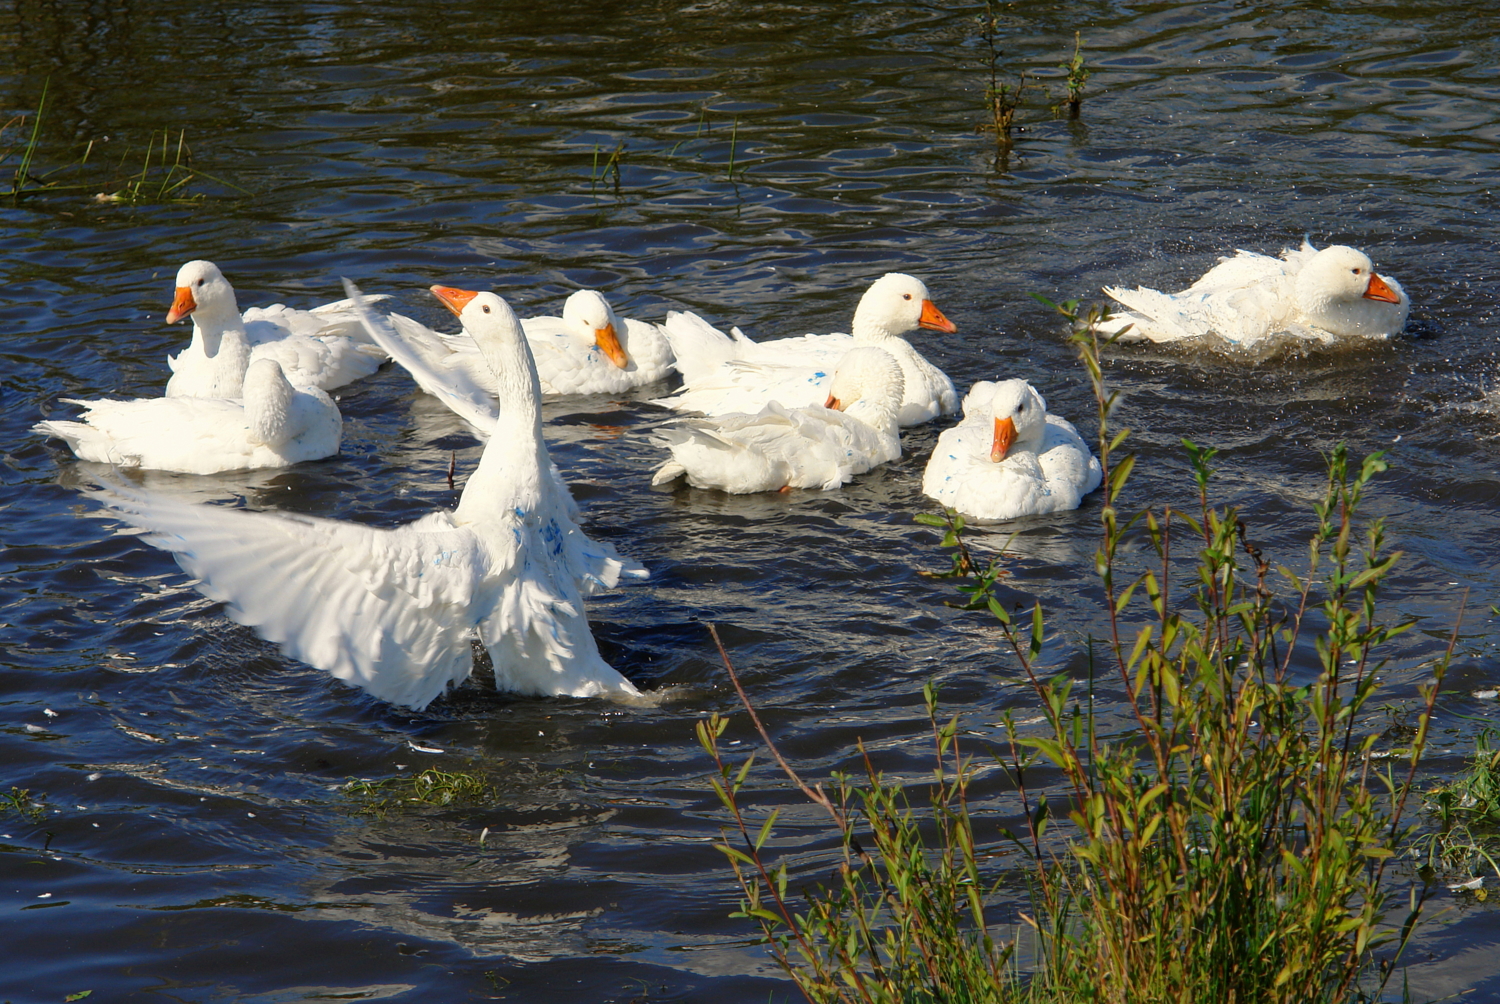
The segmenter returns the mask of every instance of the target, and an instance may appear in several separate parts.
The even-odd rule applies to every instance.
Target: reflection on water
[[[673,694],[659,709],[511,699],[474,687],[418,715],[380,705],[278,654],[193,591],[168,557],[121,533],[79,492],[108,472],[72,461],[28,430],[62,398],[158,394],[185,331],[161,324],[176,267],[199,256],[222,264],[247,306],[335,300],[342,275],[424,323],[452,326],[424,290],[433,281],[497,289],[524,315],[550,313],[576,287],[603,289],[621,313],[648,319],[684,307],[760,338],[845,328],[860,291],[886,270],[919,274],[960,332],[918,334],[915,343],[961,385],[1002,375],[1031,379],[1056,411],[1086,428],[1092,405],[1058,324],[1029,294],[1090,298],[1106,283],[1180,289],[1235,247],[1271,253],[1302,238],[1361,246],[1413,296],[1413,339],[1248,360],[1148,346],[1115,349],[1108,363],[1140,461],[1124,505],[1193,501],[1181,437],[1219,448],[1219,485],[1275,561],[1299,568],[1327,448],[1389,449],[1394,466],[1371,503],[1407,554],[1385,600],[1431,630],[1404,635],[1390,673],[1396,701],[1442,644],[1466,588],[1471,609],[1431,769],[1456,770],[1500,676],[1484,606],[1499,595],[1494,327],[1497,52],[1482,5],[1027,4],[1006,14],[1005,56],[1052,88],[1029,101],[1009,162],[996,172],[992,141],[973,132],[984,90],[972,10],[870,3],[449,5],[440,13],[387,3],[237,6],[19,1],[0,14],[5,112],[33,111],[48,90],[40,163],[138,164],[150,132],[185,130],[196,168],[256,194],[197,180],[197,203],[109,207],[71,193],[0,207],[1,413],[0,744],[10,784],[46,794],[46,822],[0,817],[0,856],[19,912],[4,993],[18,1002],[93,988],[106,996],[293,1000],[346,993],[383,999],[635,1000],[763,1001],[786,993],[733,909],[692,719],[734,705],[703,625],[715,622],[772,727],[811,778],[851,765],[856,738],[892,773],[922,774],[920,684],[933,678],[982,736],[1005,708],[1028,721],[1032,700],[983,623],[948,608],[935,534],[912,523],[936,427],[908,431],[903,458],[838,492],[745,497],[649,486],[659,388],[608,399],[563,398],[546,405],[548,443],[585,510],[586,528],[652,568],[652,584],[606,596],[592,611],[602,652],[641,686]],[[452,504],[481,447],[463,424],[391,367],[339,393],[346,433],[341,455],[286,471],[204,478],[133,471],[152,491],[392,525]],[[1091,573],[1096,502],[1077,511],[981,532],[975,546],[1008,554],[1007,589],[1052,611],[1043,664],[1083,675],[1102,606]],[[499,789],[495,804],[376,820],[351,812],[339,785],[432,767],[476,770]],[[1496,987],[1491,909],[1469,905],[1431,927],[1412,979],[1417,996]],[[761,799],[788,805],[780,845],[815,875],[829,841],[768,773]],[[1075,29],[1093,70],[1080,122],[1047,115]],[[1001,821],[1015,810],[998,787],[988,803]],[[754,736],[737,717],[727,738],[751,749]],[[1125,729],[1104,693],[1106,728]]]

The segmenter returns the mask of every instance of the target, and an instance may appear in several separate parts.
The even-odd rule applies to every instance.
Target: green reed
[[[830,790],[807,784],[777,750],[724,655],[727,669],[770,754],[809,800],[823,809],[840,844],[825,884],[792,879],[811,865],[771,855],[778,815],[756,817],[743,798],[754,758],[732,764],[718,743],[728,719],[716,714],[698,724],[698,738],[718,767],[710,781],[732,821],[721,845],[743,893],[738,915],[757,924],[772,955],[811,1002],[1173,1002],[1345,1002],[1378,998],[1421,915],[1429,886],[1418,881],[1398,903],[1386,870],[1414,833],[1403,817],[1452,646],[1432,661],[1410,746],[1399,759],[1372,756],[1379,730],[1370,726],[1387,644],[1412,626],[1382,614],[1377,593],[1400,555],[1387,550],[1382,522],[1359,516],[1366,493],[1386,464],[1379,453],[1353,464],[1342,445],[1329,454],[1324,492],[1312,509],[1303,572],[1273,562],[1252,539],[1248,513],[1212,503],[1214,451],[1183,441],[1192,464],[1189,507],[1158,506],[1125,516],[1119,508],[1135,459],[1120,451],[1130,433],[1109,424],[1117,393],[1105,387],[1100,360],[1107,312],[1061,305],[1094,391],[1104,474],[1100,545],[1094,557],[1108,621],[1085,682],[1038,669],[1048,625],[1039,602],[1020,616],[1000,557],[981,563],[967,546],[962,519],[951,512],[920,520],[941,530],[962,607],[990,617],[1001,648],[1035,693],[1045,724],[1038,735],[1005,720],[1006,743],[960,750],[961,723],[940,718],[935,692],[926,689],[934,767],[921,797],[865,760],[862,776],[833,775]],[[980,759],[1007,771],[1024,832],[1002,830],[968,801]],[[1102,735],[1093,709],[1098,675],[1113,678],[1131,729]],[[1045,762],[1064,778],[1049,793],[1027,789],[1027,770]],[[1025,889],[1029,908],[1006,905],[1005,890]],[[1293,668],[1294,654],[1310,651],[1317,663]]]
[[[0,194],[18,201],[24,197],[94,191],[93,201],[106,204],[181,203],[199,201],[203,196],[184,192],[190,183],[204,179],[247,196],[253,193],[192,166],[184,130],[174,139],[168,130],[149,134],[145,153],[137,166],[128,147],[115,166],[106,173],[88,167],[96,146],[93,140],[86,145],[77,160],[68,161],[47,171],[39,171],[39,152],[45,140],[49,82],[44,85],[35,115],[31,115],[25,143],[0,150],[0,165],[16,155],[18,160],[9,189]],[[26,129],[28,116],[17,116],[0,127],[0,144],[11,127]]]

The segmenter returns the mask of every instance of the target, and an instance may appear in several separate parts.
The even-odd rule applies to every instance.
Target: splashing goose
[[[1384,339],[1402,331],[1411,303],[1397,281],[1377,274],[1369,257],[1357,249],[1337,244],[1318,250],[1305,240],[1301,249],[1284,251],[1280,259],[1239,249],[1234,257],[1227,257],[1187,289],[1173,295],[1146,288],[1105,287],[1105,292],[1132,311],[1114,319],[1135,325],[1121,340],[1169,342],[1215,335],[1244,349],[1278,333],[1326,343],[1337,337]]]
[[[187,397],[170,397],[116,401],[68,401],[86,409],[81,421],[44,421],[33,427],[35,431],[65,440],[79,459],[120,466],[197,474],[282,467],[337,454],[341,440],[342,420],[336,404],[321,389],[293,387],[273,358],[259,358],[250,363],[242,381],[242,400]]]
[[[432,290],[460,319],[494,370],[500,392],[500,434],[491,438],[454,511],[438,512],[393,529],[279,513],[246,513],[110,488],[97,496],[149,535],[144,539],[172,553],[206,596],[227,603],[229,615],[282,647],[284,652],[393,704],[422,709],[472,672],[471,638],[477,635],[492,659],[497,687],[522,694],[632,697],[639,691],[600,657],[584,611],[583,597],[616,584],[622,575],[644,579],[646,570],[587,537],[569,515],[571,499],[550,474],[548,451],[542,438],[538,378],[517,319],[497,295],[436,286]]]
[[[924,494],[970,518],[989,522],[1073,509],[1101,483],[1102,469],[1070,422],[1046,412],[1045,399],[1025,380],[1013,379],[1000,382],[977,382],[963,401],[964,417],[960,424],[942,433],[922,477]]]
[[[535,360],[543,396],[618,393],[659,381],[671,374],[673,360],[670,346],[658,325],[617,316],[604,296],[595,290],[581,290],[568,297],[561,317],[541,316],[520,321]],[[373,333],[388,353],[409,371],[422,389],[442,399],[472,424],[474,408],[493,414],[493,403],[483,401],[496,395],[495,377],[468,334],[445,335],[397,313],[389,317],[393,331]]]
[[[664,484],[682,476],[694,487],[713,488],[736,494],[802,488],[834,489],[877,465],[897,459],[901,453],[897,417],[904,388],[900,365],[881,348],[865,347],[850,350],[836,367],[824,406],[786,408],[773,401],[755,415],[728,415],[706,419],[688,419],[662,429],[652,441],[670,450],[672,456],[654,475],[652,484]]]
[[[652,402],[671,409],[713,415],[756,412],[772,401],[791,408],[819,404],[827,395],[830,376],[839,359],[852,348],[868,345],[883,349],[895,358],[903,371],[904,393],[899,418],[901,427],[918,425],[957,409],[957,394],[950,379],[923,357],[901,336],[919,327],[951,333],[958,329],[934,305],[924,283],[908,274],[888,273],[868,288],[855,311],[851,334],[806,335],[755,344],[736,328],[727,336],[693,313],[670,312],[664,327],[685,383],[675,395]]]
[[[214,263],[200,260],[186,263],[178,272],[174,300],[166,319],[169,325],[191,316],[194,331],[189,346],[167,362],[173,373],[165,389],[168,397],[238,398],[246,369],[252,359],[273,358],[293,384],[330,390],[372,374],[386,358],[385,352],[362,336],[358,319],[350,312],[347,300],[330,303],[309,311],[295,310],[279,304],[240,313],[232,286]]]

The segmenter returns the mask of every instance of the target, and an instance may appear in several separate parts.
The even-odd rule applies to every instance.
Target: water
[[[312,999],[764,1002],[792,997],[731,910],[735,892],[711,840],[722,825],[691,730],[699,715],[736,707],[704,629],[715,622],[784,749],[814,778],[849,765],[860,737],[889,771],[923,771],[920,684],[932,678],[981,735],[1004,707],[1025,718],[1034,702],[982,623],[946,608],[935,536],[912,522],[935,427],[908,433],[905,458],[836,493],[743,498],[650,488],[652,394],[549,403],[548,436],[593,532],[649,565],[653,582],[603,599],[591,613],[604,655],[640,685],[676,695],[657,710],[503,698],[472,688],[417,715],[379,704],[279,655],[190,589],[170,558],[124,535],[78,492],[101,474],[27,430],[64,397],[156,395],[185,330],[162,325],[177,265],[200,256],[221,263],[247,305],[336,299],[341,274],[425,321],[452,327],[427,284],[493,287],[525,314],[555,311],[572,288],[599,287],[630,317],[687,307],[760,336],[844,329],[861,290],[885,270],[920,274],[959,334],[922,333],[917,344],[961,385],[1002,374],[1032,378],[1057,412],[1084,422],[1090,400],[1059,325],[1029,294],[1091,298],[1107,282],[1181,287],[1234,247],[1272,252],[1301,238],[1360,245],[1413,296],[1411,339],[1257,362],[1146,349],[1119,350],[1108,366],[1141,459],[1125,505],[1188,500],[1181,436],[1219,448],[1220,489],[1277,561],[1299,561],[1327,448],[1389,449],[1394,466],[1372,501],[1406,556],[1385,597],[1392,612],[1422,618],[1390,670],[1392,701],[1405,700],[1463,604],[1467,615],[1430,771],[1452,771],[1495,707],[1470,695],[1500,683],[1488,605],[1500,597],[1494,322],[1500,267],[1494,241],[1500,63],[1487,4],[1026,4],[1005,13],[1005,56],[1053,88],[1077,28],[1094,72],[1079,122],[1050,118],[1033,93],[1008,164],[975,131],[984,84],[973,12],[909,4],[617,4],[539,13],[532,4],[198,5],[19,1],[0,17],[5,109],[30,112],[48,87],[46,163],[64,163],[94,139],[93,163],[138,165],[148,133],[185,130],[196,166],[229,184],[194,183],[195,204],[103,205],[79,192],[0,209],[3,568],[0,590],[0,782],[46,794],[45,823],[0,815],[0,909],[8,913],[5,999],[38,1002],[89,989],[108,1000]],[[478,445],[390,367],[340,395],[347,429],[341,456],[288,471],[206,478],[146,475],[159,490],[390,525],[452,503],[447,463],[472,470]],[[1045,664],[1078,672],[1100,606],[1089,572],[1098,502],[1016,525],[1012,586],[1052,612]],[[1409,959],[1418,996],[1500,993],[1495,910],[1468,902],[1429,926]],[[434,766],[478,772],[497,788],[497,804],[376,819],[352,812],[338,785]],[[814,817],[764,774],[762,799],[790,807],[781,849],[827,848]],[[598,169],[623,141],[619,181]],[[741,715],[727,738],[754,745]]]

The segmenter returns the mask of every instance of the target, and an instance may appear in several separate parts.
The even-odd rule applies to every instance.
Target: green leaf
[[[92,994],[92,990],[86,990],[69,995],[64,998],[64,1002],[71,1002],[81,1000],[88,997]]]
[[[778,817],[779,813],[779,808],[773,810],[763,823],[754,841],[754,850],[759,851],[767,840]]]

